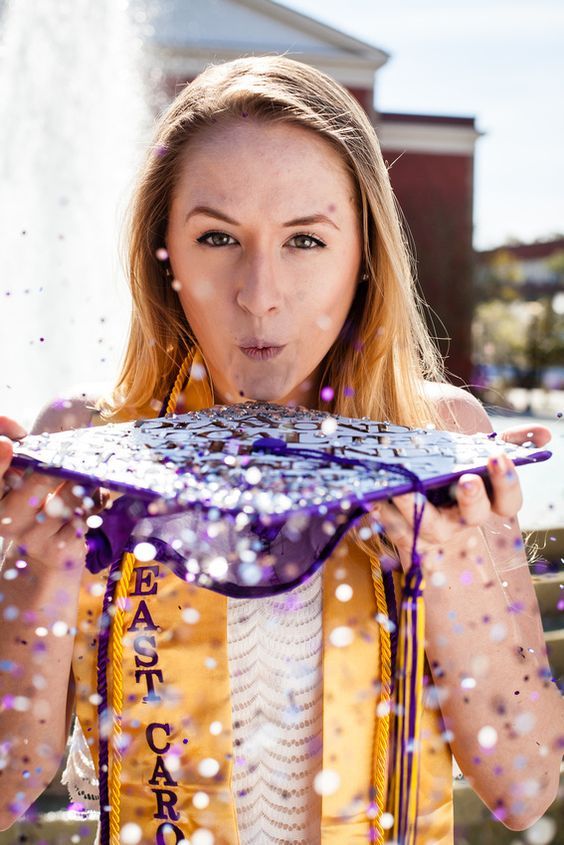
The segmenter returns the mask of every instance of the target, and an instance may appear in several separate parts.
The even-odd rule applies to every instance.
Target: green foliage
[[[560,282],[564,284],[564,250],[559,250],[547,259],[547,265],[550,269],[553,272],[557,275]]]
[[[542,371],[549,366],[564,366],[564,314],[557,313],[552,307],[553,299],[548,295],[535,302],[508,302],[501,299],[493,299],[479,304],[476,309],[473,324],[474,360],[476,364],[486,364],[502,367],[509,365],[521,371],[523,386],[534,387],[541,383]]]

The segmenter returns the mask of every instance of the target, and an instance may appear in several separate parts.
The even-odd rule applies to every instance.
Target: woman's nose
[[[237,288],[237,304],[244,310],[257,317],[262,317],[270,313],[275,313],[280,309],[282,301],[282,291],[280,285],[280,276],[270,260],[262,256],[249,261],[240,270],[241,274]]]

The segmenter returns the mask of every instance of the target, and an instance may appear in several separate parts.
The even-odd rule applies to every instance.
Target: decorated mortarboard
[[[487,473],[487,459],[502,448],[517,464],[541,461],[551,454],[528,446],[514,446],[489,435],[465,435],[428,428],[420,429],[259,402],[251,402],[176,415],[49,434],[31,435],[15,446],[13,464],[73,480],[87,490],[100,486],[124,494],[95,520],[101,524],[89,533],[88,567],[93,571],[102,569],[142,541],[153,543],[159,556],[185,579],[231,596],[264,596],[292,587],[314,572],[348,529],[376,500],[411,492],[424,493],[433,503],[447,503],[451,485],[465,472]]]

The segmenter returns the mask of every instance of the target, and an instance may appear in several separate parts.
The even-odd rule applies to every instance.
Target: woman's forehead
[[[347,200],[354,199],[354,188],[351,177],[340,155],[324,137],[312,130],[287,122],[268,122],[242,118],[235,118],[203,130],[188,146],[182,159],[181,172],[177,183],[176,198],[182,205],[190,204],[207,205],[221,203],[236,206],[261,200],[288,206],[295,210],[302,198],[305,202],[304,214],[312,214],[311,201],[316,200],[319,212],[338,211],[339,206],[350,206]]]

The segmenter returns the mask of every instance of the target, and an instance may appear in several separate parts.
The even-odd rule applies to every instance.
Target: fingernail
[[[512,481],[516,480],[517,476],[512,463],[509,458],[506,454],[501,454],[498,459],[496,471],[501,475],[503,475],[504,479],[508,481]]]
[[[479,490],[479,482],[475,479],[467,479],[461,480],[460,485],[462,489],[465,494],[473,496],[477,494]]]
[[[506,464],[505,462],[506,458],[504,453],[500,453],[491,458],[491,468],[495,474],[499,475],[503,473],[506,468]]]

